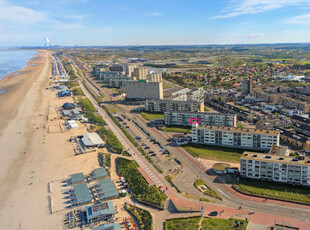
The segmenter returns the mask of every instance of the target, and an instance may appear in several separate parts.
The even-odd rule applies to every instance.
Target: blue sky
[[[51,44],[68,45],[155,45],[170,44],[221,44],[304,42],[310,42],[310,0],[55,0],[51,1],[43,0],[0,0],[0,45],[6,46],[11,45],[43,45],[45,36],[49,38]]]

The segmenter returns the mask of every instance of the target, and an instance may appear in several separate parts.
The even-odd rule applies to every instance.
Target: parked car
[[[148,146],[146,146],[145,149],[150,149],[150,147]]]
[[[149,150],[149,154],[151,154],[155,152],[151,150],[150,152]]]
[[[129,128],[129,126],[126,126],[126,128]]]
[[[141,138],[142,137],[136,136],[135,139],[140,140]]]
[[[209,213],[209,216],[217,216],[218,214],[218,212],[217,211],[213,211]]]
[[[142,143],[141,146],[148,146],[144,143]]]
[[[167,150],[163,148],[164,149],[159,150],[162,152],[168,151]]]
[[[156,156],[155,152],[154,154],[150,155],[152,156]]]

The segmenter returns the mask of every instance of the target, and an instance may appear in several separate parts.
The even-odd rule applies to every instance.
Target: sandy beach
[[[57,91],[48,90],[45,88],[51,86],[51,54],[46,51],[39,52],[39,58],[33,61],[33,64],[21,70],[21,74],[5,78],[0,84],[0,89],[6,88],[7,92],[0,95],[0,146],[0,184],[0,229],[21,229],[25,230],[42,229],[63,229],[64,212],[51,214],[49,198],[55,196],[49,187],[50,182],[68,178],[69,174],[80,172],[88,173],[93,169],[99,166],[96,152],[75,156],[73,150],[74,146],[68,140],[71,136],[86,133],[87,127],[81,123],[79,128],[74,130],[66,130],[64,122],[58,114],[59,107],[66,102],[73,102],[72,96],[62,100],[56,96]]]

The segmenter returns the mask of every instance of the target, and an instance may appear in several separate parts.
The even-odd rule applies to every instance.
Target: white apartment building
[[[279,131],[267,130],[248,129],[228,127],[206,126],[200,126],[194,127],[193,125],[192,132],[192,142],[195,143],[210,145],[238,148],[246,149],[261,150],[263,151],[268,150],[274,145],[279,145],[280,139],[280,135]]]
[[[122,77],[126,77],[123,73],[119,72],[112,72],[108,71],[104,71],[99,73],[99,78],[101,82],[108,83],[110,82],[110,79],[118,78]],[[130,78],[128,77],[128,79],[132,79]]]
[[[183,112],[181,111],[190,112],[203,112],[204,110],[204,101],[186,101],[166,100],[147,100],[145,104],[145,111],[152,112],[159,112],[163,113],[169,111],[174,111]]]
[[[217,113],[197,112],[166,112],[164,113],[165,117],[165,125],[170,126],[168,125],[188,126],[192,126],[190,123],[190,118],[199,119],[199,124],[202,125],[220,126],[235,127],[237,126],[237,115],[235,114],[223,114]]]
[[[163,83],[161,82],[147,82],[144,80],[140,80],[138,81],[129,81],[125,82],[126,94],[126,99],[138,100],[153,99],[162,99],[163,97]]]
[[[309,158],[302,157],[296,158],[287,156],[283,156],[268,154],[253,153],[249,152],[245,152],[241,157],[240,168],[240,172],[241,176],[253,179],[256,179],[272,181],[286,183],[306,185],[310,185],[310,162]]]

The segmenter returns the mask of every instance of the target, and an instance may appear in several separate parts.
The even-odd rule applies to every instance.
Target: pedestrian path
[[[143,170],[149,177],[157,187],[162,186],[164,186],[164,184],[161,180],[161,179],[157,177],[155,173],[152,172],[152,171],[145,163],[137,154],[133,154],[132,156],[133,158],[139,165]]]

